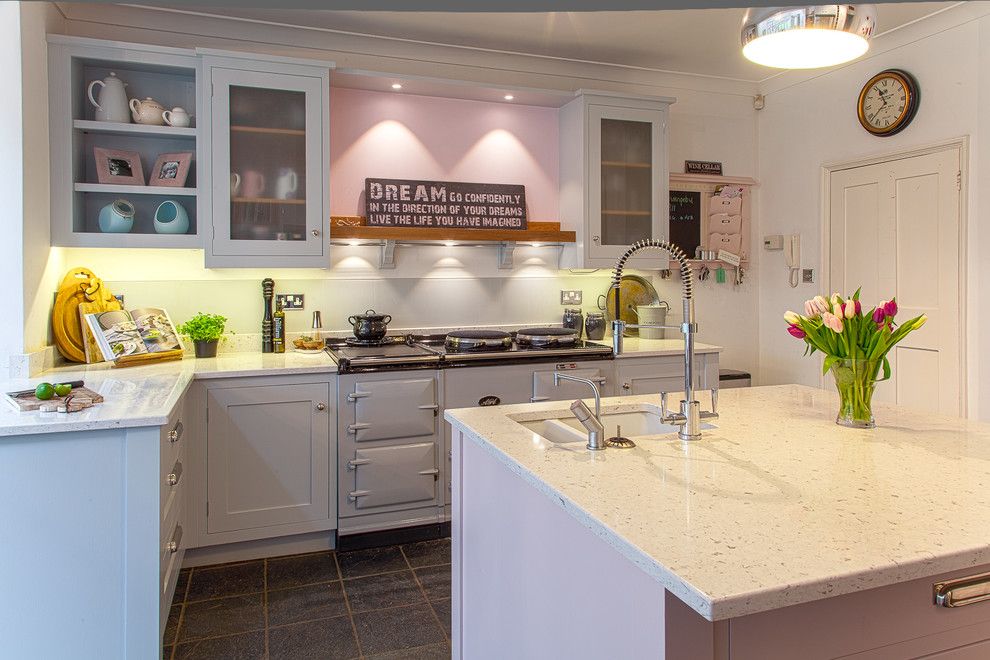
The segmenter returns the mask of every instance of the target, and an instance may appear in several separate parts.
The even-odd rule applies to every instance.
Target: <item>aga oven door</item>
[[[348,435],[356,443],[435,435],[439,410],[436,378],[431,371],[429,376],[423,377],[376,379],[369,378],[356,380],[353,389],[346,394],[348,419],[346,430]]]
[[[439,471],[437,466],[436,445],[434,441],[405,445],[369,448],[363,447],[356,450],[353,459],[346,461],[346,469],[353,475],[350,484],[354,487],[347,494],[346,506],[350,509],[361,511],[386,507],[429,505],[436,500]]]

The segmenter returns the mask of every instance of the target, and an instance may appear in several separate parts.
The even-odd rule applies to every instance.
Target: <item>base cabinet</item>
[[[647,358],[623,358],[616,360],[616,387],[618,396],[635,395],[648,395],[666,392],[675,395],[684,391],[684,358],[680,356],[666,356]],[[699,390],[717,389],[719,385],[719,357],[717,353],[696,354],[694,362],[694,387]]]
[[[206,446],[205,475],[207,504],[205,545],[267,538],[333,528],[336,516],[332,469],[334,458],[330,441],[333,408],[330,383],[292,383],[255,380],[248,382],[218,381],[206,386]]]

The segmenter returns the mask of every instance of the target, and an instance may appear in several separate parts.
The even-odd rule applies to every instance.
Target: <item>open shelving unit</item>
[[[94,108],[86,91],[93,80],[102,80],[112,72],[126,85],[127,98],[153,98],[169,109],[180,105],[195,118],[199,113],[197,93],[199,63],[194,51],[152,46],[120,48],[114,43],[53,35],[49,37],[50,96],[68,101],[50,105],[51,149],[51,233],[53,245],[73,247],[129,247],[200,248],[200,189],[198,185],[199,131],[196,127],[179,127],[96,120]],[[190,171],[184,187],[100,183],[94,152],[95,147],[139,153],[146,183],[152,178],[155,161],[162,153],[193,152]],[[99,210],[121,198],[135,206],[134,226],[127,233],[103,233],[99,227]],[[186,234],[160,234],[155,231],[154,214],[159,205],[170,200],[180,205],[189,217],[190,227]],[[99,100],[99,86],[94,93]]]

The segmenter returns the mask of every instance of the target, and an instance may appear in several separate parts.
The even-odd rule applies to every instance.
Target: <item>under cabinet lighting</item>
[[[394,90],[398,90],[402,89],[402,85],[398,83],[393,83],[390,87]]]
[[[512,101],[514,98],[514,96],[510,94],[506,94],[504,97],[504,100],[508,101]]]
[[[452,247],[457,245],[458,244],[454,241],[447,241],[443,244],[447,247]]]

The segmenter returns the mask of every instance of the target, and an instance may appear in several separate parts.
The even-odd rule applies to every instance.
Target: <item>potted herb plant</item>
[[[194,344],[196,358],[211,357],[216,357],[218,344],[223,335],[227,318],[218,314],[210,314],[198,313],[179,327],[178,331],[192,340]]]

